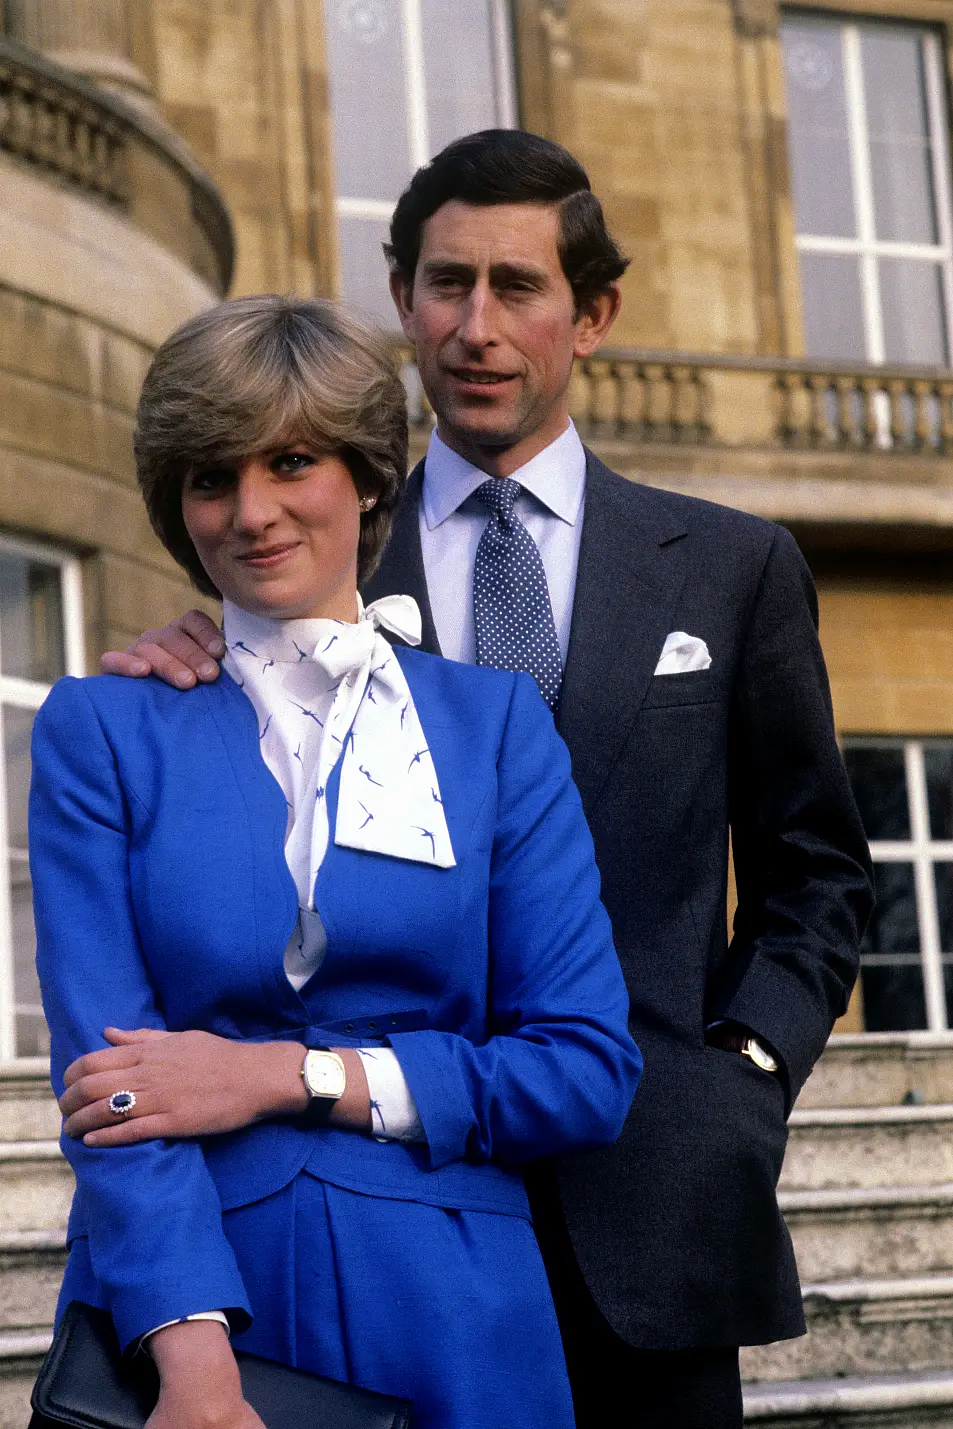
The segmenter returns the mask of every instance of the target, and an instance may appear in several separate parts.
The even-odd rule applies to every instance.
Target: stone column
[[[151,85],[133,60],[133,36],[129,0],[4,0],[3,10],[6,34],[105,88],[141,105],[152,99]]]

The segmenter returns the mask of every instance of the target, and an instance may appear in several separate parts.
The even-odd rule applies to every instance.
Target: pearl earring
[[[376,497],[370,496],[360,498],[359,503],[360,510],[365,513],[371,510],[376,505]]]

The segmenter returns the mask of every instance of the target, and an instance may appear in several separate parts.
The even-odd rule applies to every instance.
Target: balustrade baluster
[[[829,375],[818,373],[813,373],[808,376],[807,383],[811,396],[811,412],[809,438],[811,447],[821,447],[833,445],[836,441],[836,430],[833,430],[828,409],[828,395],[831,391],[831,379]]]
[[[906,415],[904,409],[904,399],[907,394],[907,383],[902,379],[889,379],[885,385],[890,405],[890,433],[891,443],[894,448],[903,448],[908,444]]]
[[[600,357],[589,360],[588,366],[591,386],[591,424],[594,435],[609,438],[618,436],[618,391],[611,362]]]
[[[938,436],[940,449],[944,454],[953,451],[953,382],[947,381],[940,381],[937,385],[937,395],[939,406],[939,427]]]
[[[620,427],[621,434],[635,440],[641,435],[644,422],[645,401],[644,386],[640,370],[636,363],[627,361],[614,362],[614,370],[619,391],[618,404]]]
[[[799,410],[799,400],[803,395],[803,380],[800,373],[786,372],[778,375],[776,385],[779,396],[780,411],[778,433],[781,443],[786,446],[795,446],[803,444],[803,433]]]
[[[914,446],[919,450],[936,446],[936,413],[933,384],[924,380],[917,380],[912,383],[912,393],[915,404],[913,431]]]
[[[853,446],[858,444],[861,433],[857,410],[858,389],[856,379],[850,375],[839,375],[835,381],[835,389],[837,396],[837,440],[845,446]]]
[[[672,416],[673,438],[678,441],[689,442],[698,441],[702,426],[701,415],[701,392],[697,379],[697,370],[689,366],[677,366],[672,368]]]
[[[669,375],[669,371],[664,365],[651,363],[645,366],[644,370],[646,386],[646,433],[649,438],[655,440],[670,440],[672,431],[672,386]]]

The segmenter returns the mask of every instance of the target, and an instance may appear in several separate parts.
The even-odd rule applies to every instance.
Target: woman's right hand
[[[145,1429],[266,1429],[261,1419],[243,1397],[238,1367],[223,1325],[210,1321],[190,1321],[167,1326],[150,1337],[148,1347],[158,1367],[161,1387],[158,1401]]]

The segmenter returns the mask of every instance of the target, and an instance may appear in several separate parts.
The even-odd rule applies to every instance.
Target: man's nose
[[[469,347],[485,347],[493,341],[492,324],[492,294],[484,287],[477,285],[469,294],[463,311],[458,329],[458,338]]]
[[[238,470],[232,519],[234,528],[238,531],[251,533],[262,531],[275,519],[277,512],[274,485],[270,472],[262,461],[253,460],[242,464]]]

